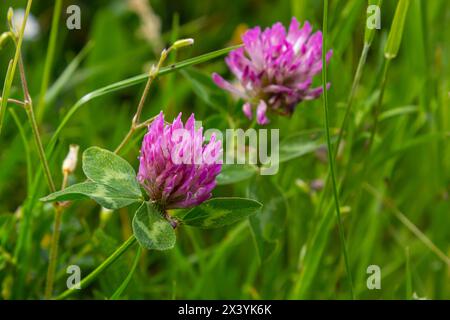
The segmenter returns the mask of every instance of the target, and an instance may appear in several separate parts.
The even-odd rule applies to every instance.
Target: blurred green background
[[[446,0],[411,0],[399,55],[391,64],[377,134],[369,156],[366,146],[373,120],[372,113],[378,95],[384,46],[398,1],[384,1],[381,11],[382,28],[376,33],[356,96],[350,123],[351,128],[337,159],[337,175],[342,182],[340,196],[351,267],[357,297],[363,299],[410,299],[414,296],[438,299],[450,299],[450,244],[449,57],[450,3]],[[282,164],[278,174],[271,177],[255,177],[236,184],[216,187],[215,195],[246,196],[250,185],[260,190],[269,190],[262,202],[278,203],[274,210],[274,241],[266,244],[273,254],[261,261],[247,221],[224,229],[203,231],[187,227],[179,228],[176,248],[167,252],[145,252],[123,298],[136,299],[299,299],[344,299],[349,297],[331,194],[327,191],[320,202],[328,167],[325,148],[321,148]],[[317,31],[322,25],[322,2],[314,0],[268,1],[64,1],[46,107],[40,127],[45,145],[59,123],[78,99],[96,89],[147,71],[161,50],[176,38],[194,37],[195,44],[172,55],[169,60],[175,62],[239,43],[241,33],[248,27],[258,25],[266,27],[280,20],[286,26],[294,15],[301,21],[309,20]],[[7,111],[5,126],[0,138],[0,275],[1,297],[5,299],[37,299],[43,297],[53,214],[51,207],[29,198],[31,185],[27,183],[26,152],[12,115]],[[93,201],[78,201],[64,212],[55,293],[66,289],[66,266],[78,264],[85,276],[131,234],[130,223],[134,207],[104,214]],[[220,106],[209,97],[218,93],[208,76],[214,71],[231,78],[222,57],[212,61],[158,78],[150,92],[143,116],[148,118],[163,110],[169,119],[182,110],[185,120],[192,111],[207,127],[228,128],[230,123],[246,125],[238,105],[224,95]],[[74,116],[62,132],[50,164],[58,184],[62,178],[61,165],[70,144],[75,143],[83,150],[93,145],[113,150],[127,132],[143,87],[136,85],[88,102]],[[367,2],[362,0],[331,0],[329,15],[329,46],[335,51],[329,66],[329,97],[332,133],[336,134],[344,115],[347,100],[363,44]],[[24,41],[22,52],[32,98],[38,102],[53,13],[53,1],[34,1],[31,12],[41,27],[36,39]],[[291,119],[281,118],[270,124],[284,137],[323,128],[322,100],[301,103]],[[110,297],[130,271],[135,249],[129,251],[92,285],[76,296],[83,299]],[[17,108],[16,112],[25,132],[31,152],[33,178],[40,167],[24,111]],[[65,25],[67,7],[73,3],[81,7],[81,30],[68,30]],[[367,290],[368,265],[380,265],[382,278],[380,290]],[[8,7],[25,8],[26,1],[7,1],[0,2],[0,33],[7,30],[6,14]],[[3,83],[8,62],[14,54],[14,45],[9,41],[0,52],[0,79]],[[24,214],[29,214],[31,228],[22,248],[17,252],[17,240]],[[139,144],[137,140],[124,156],[136,167]],[[400,217],[407,217],[433,244],[427,243]],[[44,180],[37,185],[38,197],[49,194]],[[22,95],[17,76],[11,96],[21,99]],[[79,167],[70,183],[84,180]],[[281,205],[277,202],[275,184],[285,200]],[[366,160],[369,169],[365,175],[360,175]],[[446,258],[435,254],[439,249]]]

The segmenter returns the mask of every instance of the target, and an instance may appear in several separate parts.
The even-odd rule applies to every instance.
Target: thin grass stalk
[[[43,78],[42,76],[41,85],[39,99],[37,106],[37,122],[40,123],[44,115],[47,106],[46,101],[46,93],[49,85],[49,81],[54,59],[55,53],[56,43],[58,34],[59,24],[61,14],[62,0],[56,0],[53,13],[49,42],[44,67]]]
[[[9,111],[18,129],[21,138],[23,143],[26,162],[27,172],[27,192],[31,191],[31,187],[33,179],[32,174],[32,169],[31,152],[25,130],[22,125],[19,118],[16,113],[14,109],[9,109]]]
[[[366,23],[364,38],[364,43],[363,48],[361,53],[356,71],[353,80],[351,89],[347,101],[347,105],[343,120],[341,125],[339,131],[338,137],[334,154],[334,158],[337,159],[343,137],[348,125],[352,111],[355,96],[360,83],[363,72],[364,66],[366,63],[368,54],[370,50],[375,34],[375,29],[369,28]],[[323,207],[323,202],[326,197],[328,189],[325,189],[321,194],[318,208],[320,213]],[[383,0],[368,0],[368,5],[376,5],[379,7],[381,7]],[[327,173],[326,185],[329,185],[330,173]],[[351,144],[346,147],[351,151]],[[341,181],[339,188],[339,191],[343,182]],[[346,170],[348,170],[349,166],[347,163]]]
[[[349,284],[351,298],[354,299],[352,275],[349,267],[348,256],[342,220],[341,217],[339,199],[336,180],[334,162],[334,158],[332,148],[329,125],[328,106],[327,81],[327,72],[326,49],[326,42],[328,34],[328,0],[324,0],[323,20],[322,57],[322,75],[323,97],[324,117],[324,121],[326,136],[330,171],[332,183],[333,193],[338,224],[341,245],[343,253],[346,271]]]
[[[363,72],[364,66],[366,62],[368,53],[370,48],[370,44],[365,43],[359,60],[357,68],[347,102],[347,105],[343,120],[340,127],[335,149],[334,152],[334,159],[338,159],[337,158],[340,148],[341,143],[346,129],[350,120],[350,117],[355,96],[360,83]],[[318,212],[322,211],[324,203],[325,198],[328,193],[328,188],[325,188],[321,194],[318,207]],[[330,179],[330,172],[328,171],[325,185],[329,185]],[[346,147],[351,148],[351,145]]]
[[[379,116],[381,112],[384,95],[385,90],[386,86],[388,73],[391,60],[389,59],[385,59],[384,62],[381,81],[380,84],[380,91],[378,97],[377,102],[373,110],[373,123],[371,129],[369,140],[366,146],[367,151],[367,155],[364,161],[362,172],[362,177],[365,177],[367,172],[371,151],[374,141],[378,127],[379,121]]]
[[[382,201],[385,206],[390,209],[390,210],[397,219],[412,233],[432,252],[450,268],[450,258],[431,241],[419,228],[406,217],[404,213],[400,211],[391,199],[383,197],[372,185],[365,183],[362,187],[375,197]]]
[[[22,45],[24,32],[26,24],[30,11],[32,3],[32,0],[28,0],[23,20],[22,24],[17,40],[15,40],[16,44],[16,49],[14,57],[12,61],[8,67],[7,75],[2,92],[2,100],[0,106],[0,135],[1,135],[4,118],[6,111],[9,96],[11,87],[13,82],[16,69],[18,63],[20,58],[21,47]],[[12,20],[12,16],[8,18]]]
[[[56,190],[55,184],[53,180],[47,159],[45,153],[39,131],[35,116],[32,101],[28,89],[23,62],[21,56],[19,59],[19,67],[22,85],[24,91],[25,101],[25,105],[24,105],[27,115],[32,131],[38,153],[39,159],[45,175],[50,192],[55,192]]]

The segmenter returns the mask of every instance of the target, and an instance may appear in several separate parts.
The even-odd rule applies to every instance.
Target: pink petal
[[[257,119],[257,123],[261,125],[264,125],[269,123],[269,119],[266,117],[267,105],[264,100],[260,100],[260,102],[257,107],[256,114]]]

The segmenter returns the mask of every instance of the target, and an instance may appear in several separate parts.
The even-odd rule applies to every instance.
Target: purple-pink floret
[[[212,75],[214,82],[221,88],[229,91],[234,95],[245,100],[243,111],[247,118],[252,119],[256,108],[256,119],[259,124],[263,125],[269,122],[266,111],[288,116],[292,115],[297,104],[304,100],[311,100],[319,97],[322,93],[322,87],[311,88],[313,76],[319,73],[322,69],[322,33],[318,31],[312,34],[312,26],[306,21],[300,29],[300,23],[293,17],[288,32],[281,23],[277,23],[261,32],[261,27],[256,27],[245,32],[242,37],[244,46],[231,52],[225,60],[230,70],[237,77],[238,85],[233,85],[216,73]],[[327,63],[331,57],[332,51],[326,53]]]
[[[221,170],[222,156],[222,143],[213,134],[210,140],[206,145],[202,128],[195,129],[195,119],[193,113],[185,124],[181,120],[181,112],[172,124],[165,124],[162,111],[149,127],[148,131],[143,140],[139,159],[140,163],[137,179],[149,195],[150,199],[164,209],[195,207],[211,197],[211,193],[216,185],[215,179]]]

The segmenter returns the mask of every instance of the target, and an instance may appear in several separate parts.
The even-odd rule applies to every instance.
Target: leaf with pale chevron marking
[[[118,209],[129,205],[135,202],[142,201],[141,196],[131,195],[124,194],[124,193],[109,186],[100,184],[93,182],[85,182],[77,184],[68,187],[63,190],[58,191],[40,199],[42,201],[47,202],[64,201],[75,200],[88,197],[94,200],[102,206],[108,209]]]
[[[151,250],[167,250],[174,247],[176,239],[175,231],[169,222],[165,219],[162,216],[152,205],[145,201],[136,212],[132,222],[133,231],[136,238],[142,247]]]
[[[143,197],[138,183],[136,179],[136,173],[129,163],[115,154],[107,150],[96,147],[90,147],[83,154],[83,170],[90,181],[73,185],[68,187],[63,190],[53,193],[41,199],[41,201],[48,202],[75,200],[85,197],[88,197],[94,200],[102,206],[109,209],[116,209],[124,207],[136,202],[143,201]]]
[[[179,220],[184,224],[201,228],[218,228],[232,224],[249,216],[257,212],[262,206],[262,204],[252,199],[240,198],[213,198],[190,210],[185,214],[180,216]]]
[[[110,151],[96,147],[91,147],[83,152],[83,170],[86,176],[91,180],[97,183],[109,186],[128,194],[140,196],[141,194],[140,188],[136,178],[136,174],[132,166],[127,161]]]

